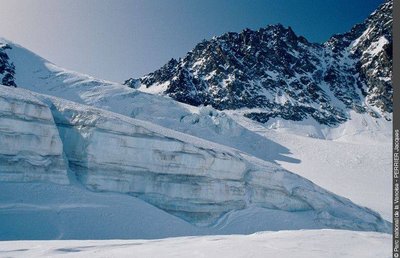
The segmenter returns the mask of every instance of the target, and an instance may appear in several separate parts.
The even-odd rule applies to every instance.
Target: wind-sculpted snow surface
[[[62,161],[61,145],[68,162],[68,167],[49,166],[47,173],[50,181],[52,174],[58,175],[68,168],[78,181],[93,191],[109,191],[130,194],[196,225],[210,226],[228,220],[234,211],[255,207],[288,212],[310,212],[308,219],[316,227],[324,227],[389,232],[389,226],[378,214],[366,208],[362,208],[343,198],[328,192],[309,181],[285,170],[272,163],[248,156],[239,151],[167,129],[150,123],[130,118],[110,112],[47,96],[31,93],[25,90],[1,87],[0,92],[1,99],[8,99],[15,108],[8,111],[7,106],[1,104],[1,113],[7,113],[15,120],[20,116],[28,116],[30,108],[22,108],[28,103],[35,103],[36,107],[42,108],[41,115],[30,122],[39,126],[44,118],[53,129],[54,139],[58,139],[57,128],[62,142],[55,140],[56,144],[52,144],[42,147],[24,138],[15,138],[13,142],[17,149],[15,152],[2,156],[7,159],[2,164],[20,159],[20,163],[12,165],[17,169],[23,169],[27,174],[26,178],[36,179],[37,171],[18,167],[29,161],[29,157],[25,157],[18,148],[22,150],[29,148],[31,155],[45,155],[41,152],[55,154]],[[5,173],[1,170],[1,175],[8,175],[11,171],[6,166]],[[0,147],[4,153],[3,147],[3,143]]]

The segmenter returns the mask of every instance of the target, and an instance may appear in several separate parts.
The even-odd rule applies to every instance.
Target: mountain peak
[[[391,118],[387,114],[392,112],[392,87],[390,79],[392,63],[391,48],[392,41],[391,30],[392,17],[391,15],[392,1],[387,1],[364,22],[355,26],[347,33],[335,35],[325,44],[310,43],[303,36],[297,36],[291,27],[286,27],[281,24],[269,25],[258,30],[245,29],[239,33],[229,32],[198,44],[179,61],[171,61],[158,70],[139,79],[129,81],[125,84],[143,91],[168,95],[178,101],[193,105],[210,105],[219,110],[233,109],[239,111],[244,115],[260,122],[266,122],[272,118],[278,117],[283,119],[296,121],[312,118],[322,124],[335,125],[347,121],[349,109],[361,113],[369,112],[370,116]]]

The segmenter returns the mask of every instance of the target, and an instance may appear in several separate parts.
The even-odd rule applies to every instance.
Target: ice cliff
[[[19,91],[8,90],[1,86],[0,103],[0,181],[37,181],[46,180],[62,184],[68,184],[67,171],[67,167],[63,155],[62,143],[51,113],[48,107],[27,92],[23,94]]]
[[[26,90],[0,86],[0,181],[50,181],[63,184],[76,179],[91,191],[107,191],[123,193],[135,196],[161,209],[199,226],[209,226],[216,223],[224,214],[254,207],[290,212],[312,212],[309,219],[322,227],[388,232],[390,226],[376,213],[366,208],[359,207],[347,199],[340,197],[321,188],[306,179],[287,171],[272,163],[249,156],[237,150],[226,147],[149,123],[107,111],[48,96],[37,94]]]

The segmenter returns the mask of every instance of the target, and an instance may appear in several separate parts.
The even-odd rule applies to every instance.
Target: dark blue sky
[[[158,68],[172,58],[181,57],[201,40],[230,31],[239,32],[245,28],[257,29],[266,25],[280,23],[286,26],[291,26],[296,33],[314,42],[324,42],[333,34],[346,32],[356,23],[361,22],[384,1],[382,0],[215,0],[61,0],[2,0],[0,31],[0,35],[24,46],[55,63],[63,67],[92,75],[100,78],[122,82],[126,78],[141,76]]]

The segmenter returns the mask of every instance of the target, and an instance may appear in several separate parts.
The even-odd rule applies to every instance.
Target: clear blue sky
[[[40,0],[0,0],[0,36],[22,45],[60,66],[95,76],[101,78],[120,82],[131,77],[137,77],[153,71],[161,66],[171,58],[181,57],[203,39],[208,39],[215,35],[219,35],[229,31],[239,32],[245,28],[257,29],[266,25],[280,23],[286,26],[291,26],[296,33],[314,42],[324,42],[333,34],[346,32],[356,23],[362,22],[367,16],[381,4],[384,0],[207,0]]]

